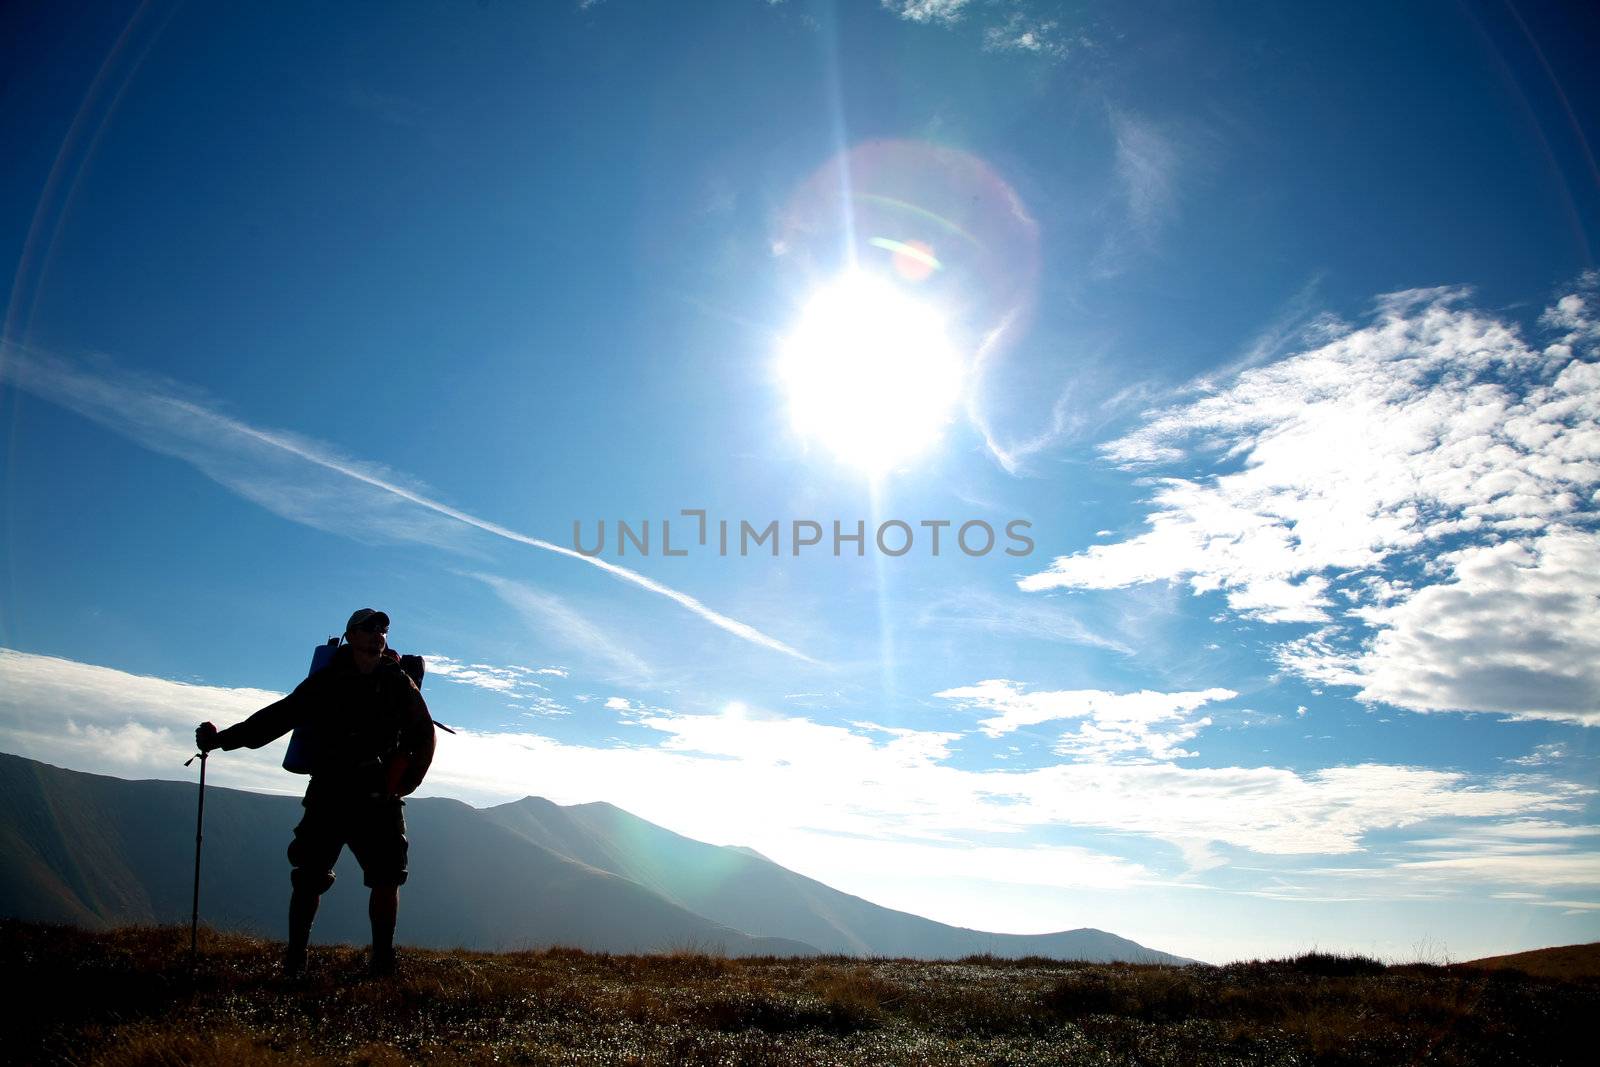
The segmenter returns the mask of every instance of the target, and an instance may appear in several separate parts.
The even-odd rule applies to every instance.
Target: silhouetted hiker
[[[309,676],[289,695],[222,732],[208,721],[197,728],[196,741],[200,750],[260,748],[299,726],[313,729],[312,776],[302,803],[305,810],[288,849],[292,887],[284,971],[293,976],[304,972],[309,937],[321,894],[333,885],[336,859],[347,843],[358,860],[371,890],[369,908],[372,931],[371,971],[382,974],[394,970],[394,940],[399,886],[406,881],[408,844],[401,798],[418,788],[434,755],[433,723],[420,692],[385,642],[390,620],[385,613],[364,607],[350,616],[342,644],[327,667]]]

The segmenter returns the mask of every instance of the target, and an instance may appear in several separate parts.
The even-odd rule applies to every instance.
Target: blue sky
[[[430,656],[429,705],[453,726],[425,791],[484,804],[535,794],[566,802],[606,799],[693,837],[745,846],[869,899],[963,925],[1024,933],[1092,925],[1211,961],[1334,946],[1394,958],[1473,955],[1600,939],[1599,632],[1600,310],[1592,17],[1494,4],[1076,6],[990,2],[641,4],[575,5],[8,5],[0,38],[0,254],[13,265],[0,358],[5,454],[0,626],[0,747],[87,771],[179,779],[194,721],[234,721],[293,685],[313,646],[364,604],[390,612],[394,646]],[[214,760],[222,784],[295,791],[269,750]],[[715,552],[716,521],[779,526],[779,554]],[[1000,536],[981,556],[952,548],[956,528],[982,520]],[[878,552],[870,531],[896,519],[914,533],[905,556]],[[652,525],[651,553],[617,552],[617,520]],[[863,555],[831,552],[832,521],[869,530]],[[575,521],[589,543],[603,519],[611,539],[593,561],[572,552]],[[796,521],[819,522],[822,545],[792,551]],[[1021,520],[1033,550],[1007,556],[1006,524]],[[661,553],[662,520],[687,556]]]

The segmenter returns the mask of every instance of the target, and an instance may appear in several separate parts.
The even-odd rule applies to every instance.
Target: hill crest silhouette
[[[712,845],[684,837],[604,801],[568,806],[532,796],[482,810],[449,798],[412,798],[406,803],[413,856],[398,939],[422,947],[492,950],[569,945],[593,951],[648,952],[690,947],[735,956],[829,954],[936,959],[982,954],[1003,958],[1042,957],[1103,962],[1193,963],[1103,931],[1088,928],[1035,935],[998,934],[957,927],[871,903],[780,866],[749,848]],[[65,769],[0,752],[0,916],[97,928],[188,921],[193,859],[194,785],[169,781],[133,781]],[[300,809],[297,798],[208,788],[201,918],[216,929],[282,937],[289,881],[284,851]],[[313,940],[320,943],[365,940],[367,922],[359,872],[347,850],[337,869],[341,883],[324,896]]]

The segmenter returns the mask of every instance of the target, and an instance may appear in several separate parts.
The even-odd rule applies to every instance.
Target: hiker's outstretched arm
[[[216,733],[216,746],[224,750],[232,750],[244,747],[255,749],[265,746],[301,724],[312,703],[316,675],[303,680],[289,695],[257,712],[242,722]]]

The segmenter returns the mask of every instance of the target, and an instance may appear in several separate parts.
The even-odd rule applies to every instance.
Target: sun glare
[[[961,393],[963,364],[939,314],[888,280],[852,271],[815,293],[780,348],[778,370],[786,389],[794,427],[800,434],[821,443],[843,461],[877,476],[925,451],[939,438]]]

